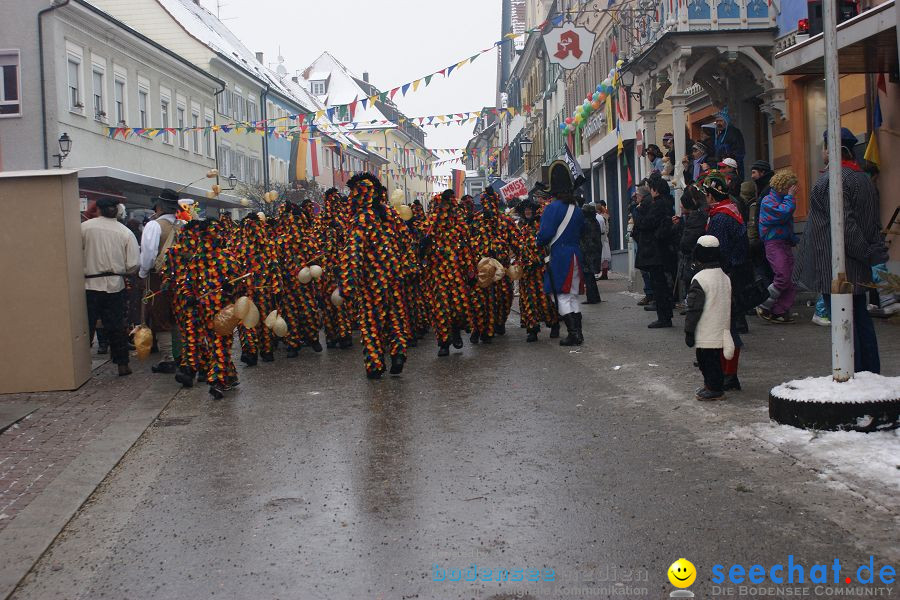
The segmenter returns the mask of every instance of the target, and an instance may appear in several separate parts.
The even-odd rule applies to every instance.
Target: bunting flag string
[[[317,120],[326,119],[332,123],[335,114],[350,114],[352,120],[360,103],[365,111],[369,104],[374,105],[378,102],[384,103],[393,99],[398,92],[404,97],[410,89],[415,93],[424,81],[426,88],[436,74],[448,78],[453,71],[473,62],[482,55],[499,48],[505,43],[511,43],[517,38],[541,31],[548,25],[556,26],[563,22],[564,15],[558,15],[552,19],[546,20],[533,28],[519,33],[510,33],[486,48],[449,66],[412,81],[361,99],[357,98],[347,104],[337,104],[324,109],[252,122],[242,122],[236,121],[212,126],[212,131],[218,131],[217,127],[223,131],[238,130],[256,131],[264,133],[271,128],[270,123],[286,120],[303,121],[310,125]],[[136,131],[145,132],[135,134],[156,137],[163,131],[175,132],[180,131],[188,132],[205,130],[209,128],[189,128],[145,129],[124,126],[113,128],[106,127],[107,135],[113,138],[119,135],[129,136]],[[497,112],[511,111],[511,117],[518,112],[530,112],[530,106],[522,109],[492,109]],[[459,113],[459,115],[480,115],[481,111],[466,113]],[[418,117],[415,119],[432,119],[439,116]]]
[[[133,136],[155,139],[163,134],[175,135],[181,132],[193,134],[198,133],[205,135],[217,132],[229,133],[230,132],[271,136],[277,139],[294,136],[312,131],[320,130],[325,133],[351,133],[358,130],[363,131],[370,125],[398,125],[409,122],[422,127],[432,127],[462,125],[475,122],[487,112],[482,110],[426,116],[401,118],[395,123],[389,120],[380,120],[314,123],[316,120],[305,122],[307,115],[288,115],[274,120],[297,120],[298,125],[266,126],[267,121],[241,122],[204,126],[176,128],[156,128],[104,127],[104,134],[111,139],[121,138],[125,140]],[[531,107],[527,106],[521,109],[513,107],[498,109],[490,109],[487,113],[492,114],[501,119],[514,117],[520,114],[530,114]],[[336,128],[334,132],[329,131],[329,127]]]

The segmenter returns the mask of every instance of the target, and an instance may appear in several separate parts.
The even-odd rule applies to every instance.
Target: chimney
[[[264,64],[264,53],[262,52],[257,52],[255,53],[256,59],[260,64]],[[200,0],[196,0],[194,1],[198,1]]]
[[[297,75],[290,78],[295,83],[299,83]]]
[[[369,73],[367,72],[363,72],[363,80],[365,83],[369,83]]]

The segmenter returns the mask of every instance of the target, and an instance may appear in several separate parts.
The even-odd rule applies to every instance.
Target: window
[[[191,117],[191,126],[195,130],[191,133],[192,137],[192,149],[195,154],[200,154],[200,141],[201,133],[198,129],[200,126],[200,117],[199,112],[193,110]]]
[[[95,64],[92,69],[93,95],[93,106],[94,116],[96,120],[106,120],[107,115],[105,109],[104,89],[105,75],[103,67]]]
[[[235,121],[244,121],[244,101],[242,95],[236,91],[233,96],[232,101],[232,116]]]
[[[256,103],[252,100],[248,99],[247,102],[247,119],[251,122],[255,122],[259,120],[258,112]]]
[[[179,147],[184,150],[188,150],[187,137],[187,132],[185,131],[187,121],[186,120],[186,110],[184,106],[179,104],[176,109],[176,126],[178,130]]]
[[[160,106],[161,116],[160,127],[166,129],[170,127],[170,98],[161,91]],[[172,144],[172,139],[169,132],[165,131],[163,134],[163,141],[168,144]]]
[[[0,116],[21,116],[21,106],[19,90],[20,72],[20,61],[19,50],[13,51],[4,51],[0,52]]]
[[[126,110],[125,106],[126,88],[126,81],[116,76],[114,83],[115,120],[118,126],[125,126],[126,122]]]
[[[313,95],[320,96],[326,94],[326,82],[323,80],[316,80],[311,82],[311,90]]]
[[[84,107],[81,90],[81,60],[79,57],[69,54],[67,64],[68,74],[69,106],[70,110],[82,111]]]
[[[206,114],[204,125],[205,126],[204,137],[205,155],[210,158],[214,158],[213,149],[213,133],[211,129],[213,122],[213,118],[211,114]]]
[[[232,174],[232,170],[231,151],[228,147],[224,145],[218,149],[218,169],[221,176],[226,178]]]
[[[138,92],[139,124],[141,128],[148,128],[150,123],[148,110],[149,98],[149,90],[145,88],[141,87]]]

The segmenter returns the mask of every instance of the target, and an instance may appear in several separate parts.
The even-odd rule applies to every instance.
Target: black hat
[[[703,235],[698,240],[693,252],[693,258],[695,262],[702,264],[716,263],[720,261],[720,254],[719,241],[715,236],[707,235]]]
[[[167,188],[162,190],[162,191],[158,197],[154,198],[154,205],[160,205],[163,210],[176,211],[178,210],[178,203],[179,197],[178,192]]]
[[[772,168],[770,164],[766,161],[762,160],[756,160],[751,166],[751,171],[756,170],[762,172],[763,174],[771,172]]]
[[[561,160],[557,160],[552,163],[549,168],[549,184],[551,195],[568,194],[572,194],[574,190],[575,186],[571,171],[567,163]]]
[[[96,200],[96,205],[98,209],[104,209],[116,207],[118,205],[118,201],[112,198],[108,197],[103,197]]]
[[[852,151],[858,142],[856,135],[852,131],[845,127],[842,127],[840,131],[840,136],[841,146],[846,148]],[[824,140],[827,146],[828,131],[824,131]]]

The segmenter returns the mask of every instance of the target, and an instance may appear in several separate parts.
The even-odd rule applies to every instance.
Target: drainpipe
[[[219,161],[217,131],[212,131],[215,160],[215,168],[217,173],[216,178],[216,185],[220,185]],[[217,125],[217,120],[218,96],[226,91],[226,84],[222,81],[222,87],[214,93],[213,120],[213,125]]]
[[[268,191],[270,188],[270,178],[268,158],[269,158],[268,141],[268,119],[266,107],[267,97],[270,91],[270,87],[267,83],[264,91],[260,93],[260,115],[265,124],[266,130],[263,139],[263,180],[264,190]]]
[[[70,0],[53,0],[50,7],[40,10],[37,15],[39,63],[41,94],[42,139],[43,143],[43,155],[44,169],[49,169],[49,158],[47,144],[47,126],[46,103],[43,39],[42,18],[44,14],[65,6],[69,4]]]

